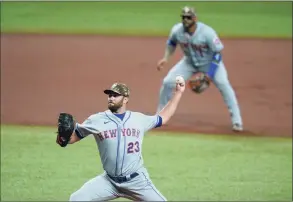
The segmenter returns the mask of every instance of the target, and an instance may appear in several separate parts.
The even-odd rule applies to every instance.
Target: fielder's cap
[[[114,93],[127,97],[129,97],[130,93],[130,91],[126,84],[120,83],[115,83],[110,87],[112,88],[104,90],[104,93],[109,95],[110,94],[116,94]]]
[[[188,6],[184,6],[186,7],[183,7],[181,12],[181,16],[196,16],[196,12],[195,12],[194,8]]]

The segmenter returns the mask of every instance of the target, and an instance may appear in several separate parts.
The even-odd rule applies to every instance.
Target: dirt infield
[[[158,101],[158,94],[161,83],[169,68],[180,58],[181,54],[179,50],[164,72],[157,72],[155,66],[158,59],[162,56],[166,38],[113,37],[91,36],[58,36],[36,35],[1,35],[1,122],[5,123],[55,125],[57,116],[60,111],[65,111],[73,113],[78,121],[82,121],[90,114],[105,110],[106,104],[106,98],[102,91],[116,81],[125,82],[131,87],[132,94],[129,106],[131,110],[154,114]],[[228,70],[230,80],[237,93],[242,113],[245,129],[245,134],[252,135],[285,136],[292,136],[292,40],[235,40],[224,39],[224,61]],[[208,133],[231,133],[230,117],[227,109],[219,92],[213,86],[202,95],[196,95],[189,91],[185,93],[178,110],[168,126],[161,130],[173,130]]]

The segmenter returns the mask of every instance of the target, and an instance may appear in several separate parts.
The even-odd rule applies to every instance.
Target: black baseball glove
[[[57,138],[56,142],[62,147],[65,147],[68,143],[72,134],[74,131],[75,127],[75,123],[74,119],[72,115],[67,113],[60,113],[58,119],[58,127]]]
[[[203,91],[209,87],[211,80],[205,73],[200,72],[196,74],[194,78],[189,80],[188,84],[192,91],[198,94],[203,92]]]

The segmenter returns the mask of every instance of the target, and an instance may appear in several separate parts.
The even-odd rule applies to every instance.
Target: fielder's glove
[[[203,92],[203,91],[209,87],[211,80],[205,73],[200,72],[196,74],[194,78],[190,79],[188,83],[190,88],[191,88],[192,91],[198,94]]]
[[[60,113],[58,119],[58,127],[57,138],[56,142],[62,147],[65,147],[68,143],[72,134],[74,131],[75,127],[75,123],[74,119],[72,115],[67,113]]]

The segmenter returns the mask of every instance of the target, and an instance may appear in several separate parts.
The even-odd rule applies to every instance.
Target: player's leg
[[[129,182],[126,183],[121,186],[121,191],[124,195],[125,198],[132,198],[133,200],[140,201],[167,201],[167,200],[162,194],[154,185],[149,177],[148,173],[146,172],[140,172],[139,176],[138,176]]]
[[[141,201],[167,201],[167,200],[163,195],[155,186],[152,182],[149,182],[144,188],[140,190],[136,193],[135,192],[131,194],[135,195],[134,199]]]
[[[192,76],[195,70],[191,65],[187,63],[185,59],[183,58],[173,67],[170,69],[168,73],[163,80],[162,85],[160,89],[159,98],[159,103],[157,108],[157,112],[161,111],[162,109],[168,102],[171,98],[173,89],[175,86],[175,80],[176,76],[180,75],[183,76],[184,79],[187,80]]]
[[[228,78],[228,74],[223,62],[221,62],[215,75],[214,82],[214,83],[219,90],[230,113],[231,119],[233,126],[233,130],[239,131],[243,131],[243,126],[241,114],[235,92]]]
[[[112,200],[118,198],[118,193],[116,189],[110,182],[106,177],[104,173],[88,181],[79,189],[70,196],[70,201],[103,201]]]

